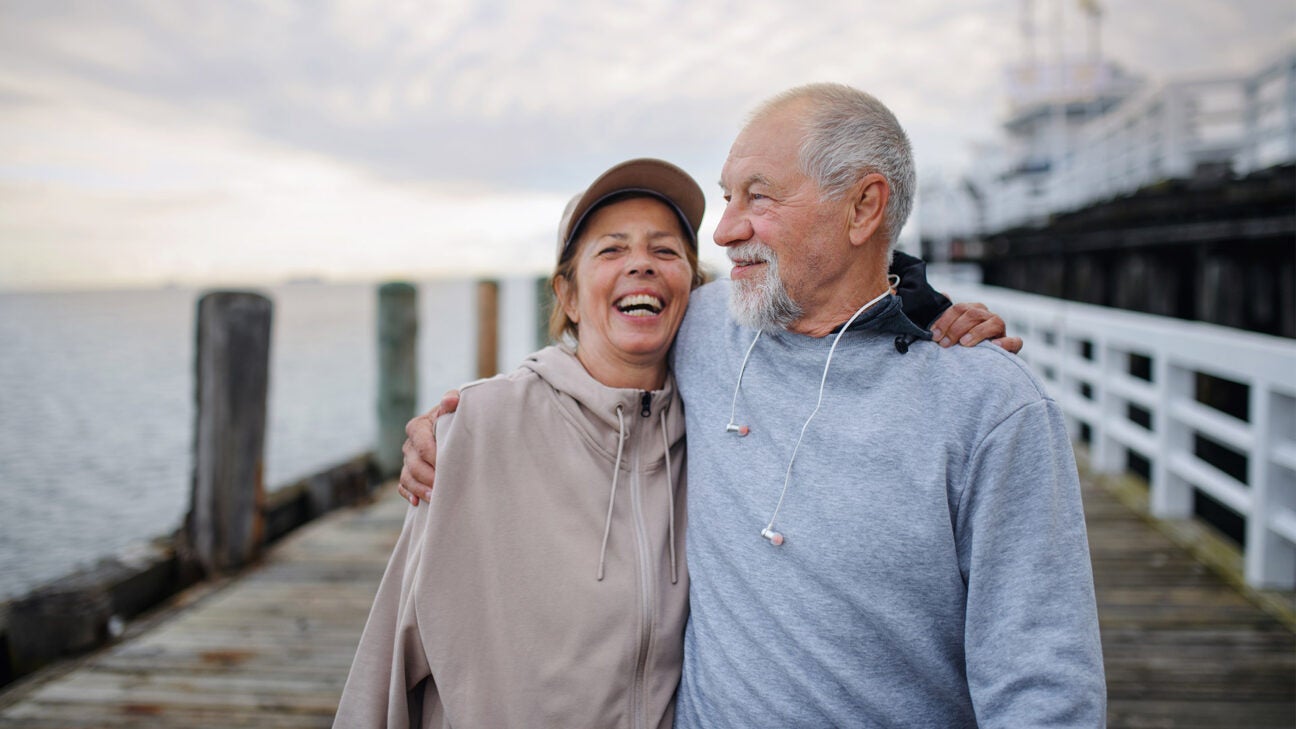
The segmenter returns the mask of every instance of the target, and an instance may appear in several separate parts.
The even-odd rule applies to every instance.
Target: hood
[[[931,340],[931,334],[929,330],[919,327],[904,312],[904,301],[900,295],[890,295],[877,305],[862,314],[851,323],[850,331],[876,331],[886,334],[892,334],[907,339],[911,342],[918,339]],[[840,330],[840,326],[832,332]]]
[[[952,303],[947,297],[934,290],[926,279],[926,262],[898,250],[894,252],[890,270],[900,278],[900,282],[896,289],[897,294],[903,301],[903,307],[907,317],[919,327],[928,328]]]
[[[615,456],[619,426],[617,407],[621,406],[625,421],[642,417],[644,392],[648,393],[648,421],[660,423],[662,410],[666,411],[665,424],[669,440],[673,446],[684,434],[684,422],[676,391],[673,375],[668,374],[662,389],[651,391],[606,386],[592,377],[576,357],[574,350],[558,344],[529,355],[520,367],[534,373],[560,394],[560,405],[576,418],[577,424],[603,449]]]
[[[668,497],[667,511],[672,584],[678,581],[678,570],[674,516],[674,487],[670,453],[684,438],[684,422],[673,379],[669,372],[662,389],[653,391],[608,387],[594,379],[585,369],[571,349],[559,346],[550,346],[531,355],[521,364],[521,369],[531,371],[555,390],[559,407],[584,438],[611,461],[609,471],[609,506],[605,520],[596,576],[599,581],[603,579],[608,540],[613,522],[613,511],[627,447],[629,442],[656,442],[643,450],[650,455],[639,463],[650,469],[661,468],[665,471]]]

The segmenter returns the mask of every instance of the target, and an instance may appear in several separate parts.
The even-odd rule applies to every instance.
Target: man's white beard
[[[730,260],[761,260],[766,262],[765,275],[758,280],[740,279],[732,282],[728,304],[730,313],[740,325],[761,330],[784,329],[802,316],[802,309],[789,295],[780,278],[777,257],[773,250],[761,243],[751,242],[728,249]]]

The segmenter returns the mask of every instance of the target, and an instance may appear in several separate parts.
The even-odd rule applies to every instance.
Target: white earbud
[[[756,344],[759,340],[763,331],[758,331],[755,337],[747,349],[742,362],[735,387],[733,399],[731,406],[731,416],[726,428],[726,433],[737,433],[740,437],[744,437],[749,434],[750,430],[748,426],[744,425],[738,425],[734,423],[737,400],[746,366],[753,350]]]
[[[784,543],[784,538],[782,534],[765,527],[761,532],[761,536],[770,541],[773,546],[780,546]]]

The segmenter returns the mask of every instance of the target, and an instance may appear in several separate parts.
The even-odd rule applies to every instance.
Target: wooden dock
[[[171,605],[131,628],[120,642],[74,664],[36,675],[0,695],[0,727],[62,728],[135,727],[142,729],[222,727],[329,727],[373,597],[409,504],[395,496],[395,486],[383,485],[376,504],[332,512],[293,533],[273,547],[263,562],[235,579],[190,589]]]
[[[1296,634],[1293,627],[1253,602],[1088,477],[1082,481],[1099,610],[1108,689],[1109,725],[1112,729],[1291,729],[1296,726]]]
[[[333,513],[287,537],[256,567],[235,579],[190,590],[168,607],[131,627],[120,642],[84,659],[35,675],[0,694],[0,726],[17,728],[139,727],[143,729],[219,727],[328,727],[377,584],[407,507],[385,485],[376,504]],[[1296,725],[1296,632],[1254,604],[1103,490],[1087,484],[1085,494],[1104,641],[1112,728],[1291,728]]]

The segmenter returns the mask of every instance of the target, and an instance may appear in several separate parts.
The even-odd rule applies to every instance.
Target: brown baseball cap
[[[660,199],[674,209],[690,234],[688,243],[697,251],[697,234],[705,209],[705,195],[696,181],[681,168],[659,159],[639,158],[617,164],[605,171],[584,191],[573,198],[567,205],[561,220],[558,233],[558,257],[560,261],[584,221],[599,205],[613,196],[625,193],[644,193]]]

